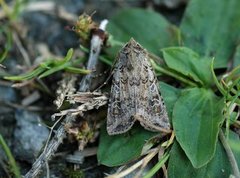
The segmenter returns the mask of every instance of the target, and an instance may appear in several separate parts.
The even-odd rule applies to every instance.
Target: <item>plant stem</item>
[[[232,168],[233,173],[236,178],[240,178],[240,174],[239,170],[238,165],[235,158],[233,153],[226,139],[222,130],[220,130],[219,135],[219,137],[225,150],[227,155]]]
[[[179,75],[177,75],[177,74],[165,69],[158,65],[152,60],[151,59],[151,63],[154,69],[157,71],[167,75],[175,78],[179,80],[180,81],[181,81],[186,84],[193,87],[197,87],[198,85],[195,83]]]
[[[93,34],[91,41],[89,59],[88,58],[87,68],[88,70],[95,71],[97,68],[99,55],[101,51],[104,41],[104,39],[97,34]],[[93,80],[95,74],[93,72],[89,74],[84,76],[83,77],[79,85],[80,85],[79,90],[80,91],[84,92],[89,90]],[[100,30],[105,31],[106,27],[108,23],[108,20],[104,19],[100,24],[99,29],[102,29]]]

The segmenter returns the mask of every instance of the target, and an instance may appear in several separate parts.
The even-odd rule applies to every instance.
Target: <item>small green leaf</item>
[[[67,53],[65,57],[62,61],[64,62],[62,63],[65,63],[69,61],[70,61],[71,57],[72,59],[73,53],[73,48],[70,48]]]
[[[77,74],[87,74],[91,73],[91,70],[88,70],[75,67],[69,67],[71,66],[67,67],[66,66],[65,71]]]
[[[146,130],[139,126],[135,126],[128,132],[127,133],[113,136],[109,136],[106,131],[106,127],[105,124],[101,130],[100,137],[100,142],[97,154],[98,161],[102,164],[111,167],[121,165],[126,163],[134,159],[137,159],[141,154],[142,149],[147,140],[159,133],[150,132]]]
[[[38,75],[40,79],[56,72],[64,69],[68,67],[71,67],[71,63],[69,61],[71,58],[73,54],[73,50],[72,48],[68,50],[67,54],[63,60],[57,60],[53,59],[47,60],[39,65],[37,68],[31,71],[21,75],[15,76],[8,76],[4,77],[4,79],[16,81],[30,80],[30,79],[38,77]],[[82,72],[84,72],[83,70]]]
[[[164,102],[165,103],[168,114],[170,117],[171,119],[172,117],[173,108],[176,102],[180,95],[181,91],[181,90],[174,87],[163,82],[160,82],[160,91],[162,95]]]
[[[205,89],[201,88],[192,88],[183,90],[173,109],[173,117],[172,119],[174,131],[175,129],[176,138],[185,152],[188,157],[195,168],[199,168],[207,164],[211,160],[213,156],[215,151],[219,127],[223,120],[222,112],[224,105],[223,99],[220,99],[214,95],[214,93],[210,90]]]
[[[213,84],[213,80],[211,72],[211,61],[210,59],[200,58],[199,55],[190,49],[185,47],[171,47],[169,48],[165,48],[162,50],[163,52],[164,59],[168,67],[190,78],[199,83],[203,86],[209,86]]]
[[[118,14],[111,18],[107,27],[108,32],[113,36],[115,40],[123,42],[119,44],[123,44],[128,41],[132,37],[142,45],[148,50],[153,53],[160,55],[160,49],[168,46],[177,45],[178,37],[178,29],[174,26],[167,22],[167,20],[162,16],[160,14],[153,11],[140,9],[126,9],[119,12]],[[114,58],[122,45],[118,45],[108,49],[108,53]]]
[[[240,5],[240,0],[210,0],[191,0],[189,3],[184,15],[180,28],[182,33],[184,45],[191,48],[197,52],[202,56],[210,57],[214,57],[216,60],[215,68],[227,67],[228,60],[230,59],[233,53],[240,36],[240,13],[239,9]]]
[[[7,76],[3,78],[5,79],[15,81],[20,81],[29,80],[35,77],[36,77],[41,74],[41,73],[45,71],[45,69],[40,66],[39,67],[31,71],[21,75],[15,76]]]
[[[70,65],[69,63],[64,63],[62,64],[61,64],[57,66],[52,67],[44,72],[38,77],[39,79],[42,78],[46,77],[54,73],[64,69]]]

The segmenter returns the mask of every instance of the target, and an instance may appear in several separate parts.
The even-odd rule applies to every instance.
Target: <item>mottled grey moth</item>
[[[168,116],[162,99],[159,93],[157,79],[151,66],[148,58],[148,54],[146,50],[132,38],[120,51],[117,57],[117,62],[114,71],[111,90],[107,118],[107,131],[109,135],[121,134],[128,131],[133,125],[137,119],[143,127],[148,130],[153,131],[158,131],[169,132],[170,126]]]

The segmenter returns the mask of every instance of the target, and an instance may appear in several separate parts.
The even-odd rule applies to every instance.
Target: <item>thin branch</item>
[[[31,61],[27,51],[26,50],[23,46],[23,45],[18,36],[17,33],[14,32],[13,34],[13,38],[16,43],[17,47],[18,47],[21,54],[24,60],[25,64],[29,67],[31,66],[31,62],[29,61]]]
[[[64,125],[71,125],[72,123],[75,119],[77,114],[83,114],[83,112],[105,105],[108,101],[108,97],[104,95],[101,96],[97,95],[97,97],[90,99],[92,100],[87,101],[75,109],[71,109],[60,113],[60,117],[63,113],[67,116],[66,117],[61,125],[57,130],[56,133],[47,146],[44,151],[38,158],[33,165],[31,169],[24,177],[25,178],[29,178],[36,177],[44,166],[46,165],[45,163],[50,160],[50,159],[55,153],[61,143],[66,136],[66,133]],[[93,35],[91,42],[91,51],[89,59],[88,66],[89,69],[93,69],[97,67],[97,60],[99,56],[103,42],[103,38],[102,40],[99,35]],[[84,92],[88,90],[91,84],[88,79],[90,79],[91,81],[92,76],[91,74],[91,76],[87,78],[87,80],[83,78],[84,82],[83,83],[84,86],[80,91]],[[103,31],[103,33],[105,29],[108,22],[107,20],[103,20],[100,25],[99,29]]]
[[[56,133],[52,139],[49,143],[46,149],[37,159],[32,166],[32,167],[29,171],[24,177],[25,178],[32,178],[37,176],[41,170],[43,166],[45,166],[47,161],[53,156],[59,146],[62,142],[63,140],[66,136],[65,127],[64,129],[64,124],[65,123],[68,123],[75,119],[76,118],[71,115],[68,115],[65,119],[65,120],[63,124],[60,126],[56,132]]]
[[[227,155],[232,168],[233,173],[236,178],[240,178],[240,174],[237,162],[231,149],[228,143],[227,142],[227,141],[222,130],[220,130],[219,135],[219,137],[225,150]]]
[[[47,161],[49,161],[51,157],[52,157],[63,140],[66,136],[65,126],[66,124],[70,124],[74,121],[76,117],[76,113],[78,112],[79,115],[82,115],[84,111],[85,112],[89,110],[95,109],[106,104],[108,99],[105,95],[102,95],[102,97],[97,96],[98,100],[96,99],[91,99],[78,107],[78,111],[72,112],[74,113],[68,113],[64,121],[61,125],[57,130],[56,133],[47,146],[38,158],[33,165],[31,169],[24,177],[25,178],[31,178],[37,176],[43,166],[45,166]]]

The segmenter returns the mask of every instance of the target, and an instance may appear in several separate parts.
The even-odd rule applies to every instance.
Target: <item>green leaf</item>
[[[169,48],[165,48],[162,50],[163,52],[164,59],[168,67],[190,78],[199,83],[203,86],[209,86],[213,84],[213,80],[211,72],[211,61],[210,59],[200,58],[199,55],[190,49],[185,47],[171,47]]]
[[[231,175],[231,170],[225,151],[218,141],[218,143],[217,143],[215,155],[211,161],[205,166],[202,167],[198,169],[194,168],[182,149],[181,149],[180,145],[176,142],[175,142],[170,153],[170,157],[168,167],[168,174],[169,178],[192,178],[190,177],[199,178],[224,178],[229,177],[230,173]]]
[[[185,152],[187,156],[195,168],[199,168],[203,166],[209,162],[212,158],[214,154],[216,146],[217,138],[219,130],[219,127],[223,120],[222,112],[224,105],[223,99],[220,99],[214,95],[214,93],[210,90],[205,89],[201,88],[193,88],[189,89],[185,89],[181,94],[174,107],[173,112],[173,117],[172,119],[174,131],[175,129],[176,138]]]
[[[46,70],[42,67],[40,66],[35,69],[24,74],[16,76],[7,76],[3,78],[5,79],[14,81],[18,81],[29,80],[33,78],[38,76],[39,75]]]
[[[63,60],[60,60],[61,64],[68,63],[66,62],[70,61],[71,57],[72,59],[73,53],[73,48],[70,48],[67,53]]]
[[[39,76],[39,79],[46,77],[54,73],[64,69],[70,65],[69,63],[65,63],[63,64],[62,64],[52,67],[44,72]]]
[[[170,157],[168,167],[168,172],[169,178],[183,178],[187,177],[204,178],[211,178],[215,177],[220,178],[224,178],[229,177],[232,171],[231,168],[229,160],[223,147],[220,143],[219,140],[217,143],[216,150],[215,154],[212,160],[206,165],[198,169],[194,168],[184,152],[181,148],[179,144],[175,142],[172,148],[170,153]],[[240,143],[239,136],[233,132],[230,132],[229,137],[229,144],[239,165],[240,165]]]
[[[121,11],[116,15],[112,18],[111,18],[107,27],[108,32],[113,36],[115,40],[122,42],[121,44],[123,44],[128,41],[132,37],[142,45],[148,50],[153,53],[160,55],[160,49],[164,47],[175,45],[177,44],[178,33],[178,29],[174,26],[167,22],[167,20],[159,14],[155,12],[149,10],[137,9],[126,9]],[[111,48],[106,51],[112,55],[110,56],[115,57],[121,46],[122,45],[117,44],[119,45]]]
[[[67,53],[65,57],[63,58],[65,59],[59,60],[54,60],[53,65],[52,67],[40,75],[39,78],[43,78],[52,74],[56,72],[64,69],[70,66],[72,64],[68,63],[69,61],[72,57],[73,53],[73,49],[71,48],[70,48]]]
[[[227,67],[228,60],[230,59],[234,51],[236,45],[239,38],[240,20],[240,13],[239,9],[240,5],[240,0],[210,0],[191,0],[189,3],[184,15],[180,28],[182,33],[183,42],[185,46],[190,47],[201,55],[209,57],[216,57],[216,68]]]
[[[168,117],[169,115],[171,120],[172,116],[173,108],[177,100],[178,99],[181,92],[181,90],[174,87],[163,82],[160,82],[160,91],[163,98],[164,102],[165,103],[168,114]]]
[[[128,133],[113,136],[109,136],[106,131],[106,126],[105,124],[101,130],[100,137],[100,142],[97,154],[98,162],[104,165],[111,167],[121,165],[126,163],[134,159],[138,158],[141,154],[142,149],[147,140],[156,135],[158,133],[150,132],[148,131],[139,126],[134,126]]]
[[[75,67],[74,67],[68,66],[70,67],[66,67],[65,70],[65,71],[77,74],[88,74],[92,72],[89,70],[79,68]]]
[[[21,75],[15,76],[7,76],[3,78],[9,80],[18,81],[29,80],[36,77],[42,78],[50,75],[58,71],[66,69],[66,70],[73,71],[76,73],[80,73],[84,74],[90,72],[87,70],[80,69],[70,66],[72,65],[70,61],[69,61],[71,58],[73,54],[73,48],[69,49],[66,56],[61,60],[51,59],[47,60],[42,63],[36,68],[33,70]]]

